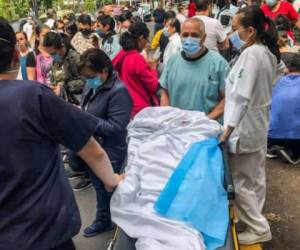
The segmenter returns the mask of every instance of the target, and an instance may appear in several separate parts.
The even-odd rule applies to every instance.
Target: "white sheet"
[[[155,213],[153,206],[155,202],[170,176],[192,143],[212,137],[216,137],[221,134],[223,129],[221,125],[215,121],[208,119],[203,112],[191,111],[186,111],[170,107],[158,107],[154,108],[148,108],[139,113],[129,125],[128,130],[129,141],[128,156],[128,163],[126,169],[126,178],[119,186],[112,198],[111,203],[112,220],[118,225],[132,238],[137,238],[136,250],[200,250],[205,249],[202,237],[197,231],[185,223],[164,218]]]

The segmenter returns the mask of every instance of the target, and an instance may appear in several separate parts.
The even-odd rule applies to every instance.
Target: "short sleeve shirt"
[[[57,246],[69,240],[78,233],[81,225],[80,217],[74,196],[63,167],[60,152],[60,143],[73,150],[80,151],[95,131],[97,124],[97,119],[60,99],[54,95],[48,87],[31,81],[0,81],[0,111],[1,115],[0,124],[0,243],[0,249],[11,250],[21,249],[26,250],[46,250]]]
[[[299,15],[295,9],[294,9],[293,5],[288,2],[284,1],[281,2],[278,10],[274,12],[272,10],[267,4],[263,4],[261,8],[265,15],[266,16],[272,19],[274,19],[280,15],[283,15],[289,18],[290,21],[295,22],[298,20],[299,16]]]
[[[199,15],[201,16],[195,16],[204,22],[206,36],[204,44],[207,48],[211,50],[218,51],[218,43],[220,43],[224,42],[227,36],[226,32],[222,25],[221,25],[220,21],[210,17]]]
[[[229,66],[225,59],[215,51],[209,51],[202,57],[195,61],[188,61],[179,53],[171,57],[164,70],[160,79],[161,86],[168,91],[171,106],[189,110],[194,110],[208,113],[212,111],[220,101],[220,92],[225,90],[225,79],[229,71]]]

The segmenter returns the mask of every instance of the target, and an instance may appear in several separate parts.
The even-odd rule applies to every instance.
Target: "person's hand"
[[[219,137],[219,141],[222,143],[227,142],[229,138],[229,136],[226,136],[225,133],[223,134]]]
[[[147,60],[147,62],[151,69],[157,69],[158,63],[159,63],[159,59],[155,61],[151,60]]]
[[[51,88],[55,94],[56,96],[60,96],[61,92],[60,85],[54,85],[56,86],[51,86]]]
[[[125,177],[125,174],[115,174],[114,177],[115,175],[116,185],[114,186],[105,186],[105,189],[109,192],[113,192],[115,189],[119,184]]]
[[[219,141],[223,143],[228,141],[234,129],[234,127],[230,127],[230,126],[226,128],[223,134],[219,137]]]

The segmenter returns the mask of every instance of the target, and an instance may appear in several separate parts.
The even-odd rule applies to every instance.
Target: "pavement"
[[[267,161],[267,196],[266,205],[264,211],[270,223],[273,236],[273,240],[270,242],[264,245],[264,250],[300,250],[300,188],[300,165],[296,166],[292,166],[285,163],[279,159]],[[92,187],[75,194],[80,209],[82,220],[82,229],[89,225],[93,221],[96,210],[96,199],[95,192]],[[107,249],[107,242],[112,236],[112,231],[92,238],[86,238],[82,236],[82,231],[74,239],[77,249],[78,250],[103,250]],[[156,250],[160,249],[152,249]]]

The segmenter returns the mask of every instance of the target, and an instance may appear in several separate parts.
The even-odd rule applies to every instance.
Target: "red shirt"
[[[189,3],[188,8],[188,17],[192,17],[196,15],[196,10],[197,8],[195,3],[194,2],[190,2],[192,3]]]
[[[132,98],[133,102],[133,108],[131,116],[134,117],[138,112],[147,107],[154,105],[158,105],[158,100],[155,95],[158,88],[158,77],[157,70],[152,70],[147,63],[143,56],[136,50],[127,51],[121,50],[112,61],[115,69],[119,74],[120,79],[125,83]]]
[[[289,18],[289,20],[293,23],[297,22],[299,16],[297,12],[294,8],[293,5],[288,2],[284,1],[280,2],[279,9],[273,12],[271,8],[266,4],[262,4],[261,8],[265,15],[273,20],[278,16],[280,15],[284,15]]]

